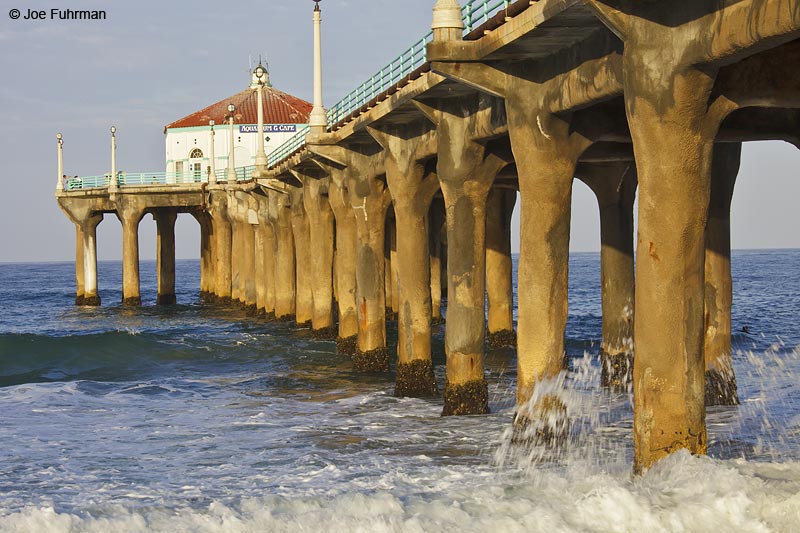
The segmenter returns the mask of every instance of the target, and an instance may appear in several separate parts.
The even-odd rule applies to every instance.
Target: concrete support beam
[[[304,174],[298,171],[294,175],[303,182],[303,192],[302,199],[309,226],[310,264],[310,279],[313,305],[312,314],[312,328],[314,336],[320,339],[335,339],[337,335],[333,315],[333,269],[334,247],[334,215],[328,199],[328,189],[329,179],[322,176],[320,171],[312,173],[317,175]]]
[[[730,258],[730,208],[741,158],[741,143],[715,144],[711,173],[710,204],[705,236],[705,326],[704,347],[705,369],[705,405],[738,405],[737,385],[732,363],[731,329],[732,284]]]
[[[84,275],[83,286],[83,299],[81,305],[90,306],[99,306],[101,302],[98,292],[97,265],[97,251],[96,230],[97,226],[103,219],[103,214],[92,214],[81,222],[82,246],[82,254],[83,265],[82,270]]]
[[[510,141],[517,167],[521,197],[520,257],[518,271],[518,287],[525,287],[518,294],[518,332],[517,355],[518,364],[516,429],[520,438],[559,443],[568,436],[566,408],[555,393],[538,394],[535,390],[543,382],[557,378],[565,363],[564,335],[567,317],[568,268],[572,183],[578,158],[591,142],[571,129],[571,123],[531,104],[528,96],[514,92],[506,102]]]
[[[475,54],[481,47],[480,41],[433,43],[429,46],[429,57],[433,71],[490,95],[505,98],[526,94],[535,94],[535,105],[553,112],[581,108],[620,95],[623,89],[622,56],[620,43],[608,32],[600,28],[590,34],[579,46],[566,47],[547,57],[529,61],[521,61],[482,63],[479,56]]]
[[[76,247],[75,251],[76,255],[75,265],[76,287],[75,305],[78,306],[84,305],[85,285],[85,276],[83,252],[84,252],[84,243],[83,232],[80,224],[75,224],[76,234]]]
[[[313,306],[312,283],[312,257],[310,245],[310,227],[309,220],[304,207],[304,191],[302,187],[290,187],[291,205],[291,224],[294,241],[296,280],[295,305],[295,320],[298,328],[312,328]]]
[[[263,253],[262,260],[264,272],[264,281],[265,293],[264,312],[268,320],[275,320],[276,315],[276,241],[274,227],[268,218],[260,224],[259,231],[262,235],[263,245]]]
[[[652,36],[658,40],[640,48],[625,45],[626,104],[636,157],[639,183],[638,242],[636,261],[634,400],[634,470],[641,472],[666,455],[681,449],[700,454],[706,453],[704,336],[705,234],[710,194],[710,173],[714,142],[722,117],[710,103],[714,79],[713,72],[675,66],[668,63],[654,65],[648,52],[654,46],[671,51],[664,58],[680,58],[683,42],[674,40],[669,29],[665,34]]]
[[[434,198],[431,204],[428,216],[429,243],[431,275],[430,273],[431,297],[431,321],[432,325],[437,325],[444,322],[441,314],[442,292],[443,276],[444,249],[441,237],[442,232],[445,228],[445,211],[443,198]]]
[[[244,305],[244,292],[242,270],[243,270],[244,250],[244,239],[243,223],[236,215],[234,202],[234,211],[229,210],[229,216],[231,219],[231,284],[231,302],[240,305]]]
[[[492,188],[487,198],[486,261],[486,278],[488,301],[488,346],[495,348],[516,346],[516,335],[513,322],[513,296],[511,242],[511,219],[516,201],[517,191],[512,189]]]
[[[249,223],[243,223],[241,227],[243,234],[243,247],[242,268],[241,273],[243,290],[242,299],[248,313],[255,315],[257,311],[256,303],[257,299],[255,273],[255,229],[258,225],[253,225]]]
[[[387,241],[389,253],[389,268],[387,273],[391,275],[389,284],[390,292],[387,292],[387,308],[391,310],[391,314],[392,320],[397,320],[398,314],[400,310],[400,302],[398,276],[398,263],[397,252],[398,248],[397,239],[397,232],[398,226],[393,203],[391,216],[387,218]]]
[[[496,176],[507,163],[490,151],[485,143],[477,142],[478,132],[491,130],[502,114],[497,112],[502,104],[493,98],[482,96],[474,96],[417,105],[437,127],[438,147],[437,174],[445,201],[448,248],[448,301],[445,343],[447,362],[443,415],[459,415],[488,413],[488,386],[484,373],[485,302],[485,256],[486,204],[487,196]]]
[[[387,213],[384,240],[384,280],[385,307],[386,321],[392,321],[396,320],[396,313],[392,303],[394,291],[392,261],[392,242],[391,242],[394,225],[394,216],[391,205]]]
[[[387,210],[391,202],[391,196],[384,180],[385,171],[383,151],[373,145],[364,145],[351,149],[336,145],[321,144],[313,138],[309,144],[309,149],[345,169],[349,200],[355,216],[357,244],[356,255],[356,296],[358,320],[358,336],[356,353],[353,357],[355,370],[366,372],[385,372],[389,370],[389,361],[386,340],[384,248],[385,240],[385,223]]]
[[[337,349],[340,353],[352,356],[356,354],[358,329],[358,314],[356,302],[356,270],[357,266],[356,255],[357,243],[355,215],[349,200],[349,193],[345,179],[344,172],[340,169],[331,170],[331,181],[329,187],[329,201],[335,217],[336,227],[336,258],[335,279],[338,309],[338,326]]]
[[[232,267],[231,263],[232,247],[232,226],[227,213],[227,196],[223,191],[216,192],[212,193],[211,216],[214,239],[215,262],[214,267],[215,278],[214,287],[216,299],[219,303],[226,304],[231,302],[232,278]]]
[[[200,226],[200,256],[201,260],[200,283],[200,292],[201,300],[206,300],[215,294],[214,281],[215,283],[215,275],[214,270],[216,253],[214,248],[215,238],[213,231],[213,226],[210,215],[206,210],[193,210],[192,214]]]
[[[683,41],[680,45],[681,53],[672,57],[675,67],[684,68],[700,64],[725,61],[729,62],[797,38],[800,33],[800,0],[775,1],[771,0],[741,0],[734,2],[719,2],[711,0],[702,0],[667,4],[640,2],[633,0],[587,0],[586,4],[595,9],[602,21],[626,43],[633,43],[640,48],[648,48],[653,57],[665,57],[662,36],[667,32]]]
[[[177,217],[177,212],[172,209],[155,209],[152,214],[157,226],[157,286],[157,305],[172,305],[176,304],[175,283],[175,224]]]
[[[117,208],[117,215],[122,224],[123,234],[123,285],[122,304],[128,306],[141,306],[140,289],[139,252],[138,226],[144,214],[143,210],[137,206],[123,204]]]
[[[392,222],[390,242],[392,273],[392,298],[399,302],[392,307],[399,310],[398,323],[398,362],[395,395],[416,397],[433,396],[438,394],[431,356],[431,303],[428,234],[426,219],[434,194],[439,190],[438,179],[426,163],[436,152],[436,138],[430,124],[426,121],[421,124],[370,128],[371,135],[384,149],[387,184],[392,195],[395,218]]]
[[[296,287],[295,264],[295,251],[291,215],[291,201],[288,195],[269,190],[269,200],[270,204],[269,217],[274,230],[275,244],[275,310],[276,320],[286,322],[294,320],[295,316],[295,299]]]
[[[386,340],[386,312],[384,251],[386,214],[391,198],[385,183],[377,177],[371,177],[362,182],[363,186],[349,187],[351,205],[354,210],[356,221],[357,249],[356,281],[359,327],[357,347],[354,363],[357,370],[368,372],[385,372],[389,370],[389,358]]]
[[[256,229],[255,242],[255,256],[256,295],[258,312],[263,315],[269,320],[275,320],[275,239],[274,228],[269,215],[269,196],[260,194],[255,196],[257,203],[257,216],[259,224]]]
[[[634,282],[634,255],[633,210],[637,184],[635,163],[631,161],[622,161],[617,163],[581,164],[577,170],[577,176],[592,189],[597,199],[600,213],[601,251],[602,331],[600,355],[602,368],[601,381],[604,386],[626,391],[632,381],[633,364]]]

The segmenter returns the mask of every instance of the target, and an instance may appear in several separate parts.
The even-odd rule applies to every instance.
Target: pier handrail
[[[208,183],[208,174],[189,171],[179,172],[127,172],[119,171],[117,175],[117,184],[120,188],[159,185],[163,186]],[[99,188],[107,188],[111,181],[111,174],[107,173],[103,175],[67,177],[64,187],[66,191],[72,191]],[[256,165],[250,165],[235,168],[237,182],[252,180]],[[215,173],[218,182],[227,182],[227,169],[217,169]]]
[[[431,41],[433,33],[429,32],[414,42],[414,44],[345,96],[328,110],[327,119],[329,130],[375,98],[400,82],[427,63],[427,44]],[[464,26],[463,36],[472,32],[476,24],[487,22],[489,18],[502,9],[507,9],[513,0],[468,0],[461,9]],[[268,155],[268,167],[272,168],[302,148],[305,144],[307,129],[301,130]]]
[[[297,125],[297,132],[286,141],[270,153],[267,158],[268,162],[267,166],[270,168],[282,161],[286,159],[301,148],[304,144],[309,128],[309,124]]]

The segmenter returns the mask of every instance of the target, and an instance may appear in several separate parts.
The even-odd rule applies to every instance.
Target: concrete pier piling
[[[98,305],[96,227],[105,214],[116,214],[123,226],[123,303],[140,305],[138,225],[144,213],[153,213],[158,229],[159,304],[175,302],[174,227],[176,213],[192,213],[201,226],[201,297],[220,303],[238,302],[269,317],[311,328],[318,337],[333,338],[358,372],[388,372],[392,367],[386,329],[387,316],[398,321],[395,395],[437,395],[431,329],[446,312],[442,415],[476,415],[489,412],[488,384],[484,372],[485,343],[517,348],[516,440],[549,445],[567,443],[570,414],[563,396],[572,185],[576,176],[594,191],[600,211],[602,311],[600,358],[603,387],[633,389],[634,470],[642,473],[660,459],[683,448],[697,455],[706,452],[705,406],[738,404],[731,339],[730,207],[743,141],[781,138],[799,145],[800,2],[681,0],[667,3],[612,0],[509,2],[465,29],[460,4],[454,0],[437,0],[426,54],[414,47],[398,78],[366,95],[365,84],[327,113],[322,104],[320,8],[315,6],[315,100],[309,124],[267,157],[260,149],[256,168],[229,166],[225,181],[209,169],[207,180],[145,184],[117,173],[63,182],[62,136],[58,134],[59,178],[55,197],[76,228],[76,305]],[[520,248],[517,295],[511,284],[510,218],[520,191]],[[633,234],[633,205],[638,193],[638,236]],[[519,306],[516,339],[512,311],[515,296]],[[232,138],[235,105],[226,116]]]
[[[82,258],[83,264],[81,269],[84,275],[83,282],[83,290],[82,299],[79,305],[92,306],[99,306],[101,302],[98,292],[97,253],[97,245],[96,232],[97,226],[103,219],[103,214],[88,216],[82,225],[81,233],[82,239]]]
[[[741,156],[741,143],[715,144],[711,173],[711,186],[709,212],[705,238],[705,325],[704,346],[705,368],[705,405],[737,405],[739,401],[732,361],[731,332],[732,283],[730,257],[730,208]]]
[[[486,143],[478,142],[480,135],[491,131],[499,117],[493,111],[492,98],[481,96],[419,104],[418,109],[436,126],[438,139],[436,172],[445,201],[448,248],[448,305],[446,317],[445,347],[447,360],[443,415],[459,415],[488,413],[488,385],[484,376],[485,296],[485,261],[486,205],[488,193],[497,174],[507,165],[507,161],[492,152]]]
[[[176,303],[175,284],[175,223],[177,219],[177,212],[169,209],[162,209],[153,212],[153,217],[156,222],[157,228],[157,281],[158,285],[157,300],[157,305],[172,305]]]
[[[375,177],[365,179],[350,189],[350,203],[355,212],[357,245],[356,252],[356,299],[359,325],[356,353],[353,357],[355,369],[366,372],[387,372],[389,368],[389,357],[386,339],[386,306],[384,253],[386,212],[391,200],[389,192],[384,183]]]
[[[331,181],[329,188],[329,201],[335,217],[336,260],[335,281],[337,292],[338,319],[337,348],[340,353],[351,356],[355,354],[358,332],[358,313],[356,303],[356,252],[357,244],[355,215],[350,203],[346,177],[344,170],[330,168]]]
[[[513,299],[511,241],[511,219],[516,201],[516,190],[494,188],[490,191],[487,201],[486,259],[488,310],[488,345],[493,348],[506,347],[516,347],[516,335],[513,322]]]
[[[270,202],[268,193],[256,195],[257,207],[257,218],[259,223],[256,230],[256,245],[255,249],[256,257],[256,281],[257,305],[259,313],[270,321],[275,319],[275,302],[276,298],[275,275],[275,257],[276,243],[274,226],[270,216]]]
[[[443,199],[435,197],[432,201],[428,216],[429,246],[430,259],[431,311],[431,323],[435,326],[443,323],[442,312],[442,289],[444,273],[444,264],[445,256],[441,236],[445,228],[445,211]]]
[[[129,306],[141,306],[140,287],[139,256],[139,241],[138,234],[139,224],[144,212],[135,207],[124,206],[116,213],[122,222],[123,238],[123,285],[122,304]]]
[[[626,390],[632,381],[633,365],[634,269],[633,208],[637,184],[635,163],[630,160],[617,162],[580,164],[576,173],[580,180],[588,185],[597,198],[600,216],[601,253],[602,337],[600,355],[602,368],[601,382],[604,386],[617,390]]]
[[[319,175],[315,177],[298,173],[303,179],[303,203],[308,218],[310,255],[310,277],[312,297],[312,330],[315,338],[334,340],[338,334],[334,325],[333,308],[333,269],[334,247],[334,215],[328,199],[329,181],[327,177]]]
[[[83,232],[80,224],[75,224],[76,234],[76,245],[75,252],[76,256],[75,263],[76,290],[75,305],[78,306],[84,305],[85,293],[85,282],[84,259],[84,245]]]
[[[212,300],[215,292],[214,286],[215,278],[214,268],[215,264],[215,258],[213,226],[210,214],[206,211],[194,209],[190,212],[200,226],[200,296],[202,301],[207,301]]]
[[[426,218],[432,200],[439,187],[433,166],[428,164],[436,150],[436,139],[430,123],[425,120],[402,128],[371,129],[370,134],[384,148],[386,179],[392,196],[395,217],[391,226],[392,298],[398,302],[391,307],[398,312],[398,357],[395,395],[419,397],[438,395],[438,389],[434,375],[431,354],[431,302],[428,236]]]
[[[291,201],[288,194],[281,194],[271,190],[269,194],[270,206],[270,219],[274,227],[276,245],[275,250],[275,310],[276,320],[283,322],[293,321],[295,317],[296,272],[295,267],[295,247],[292,227],[291,210]]]
[[[232,236],[232,228],[226,214],[224,213],[226,204],[222,204],[212,208],[212,217],[213,233],[215,237],[214,247],[216,254],[214,264],[215,282],[214,286],[215,294],[215,298],[218,303],[225,304],[230,303],[231,299],[232,278],[231,271]]]
[[[302,187],[291,187],[291,224],[294,243],[296,276],[295,299],[295,320],[298,328],[310,328],[312,324],[313,313],[312,270],[310,240],[310,226],[303,199],[304,191]]]

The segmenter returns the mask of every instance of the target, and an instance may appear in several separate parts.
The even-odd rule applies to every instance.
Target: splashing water
[[[709,458],[676,452],[640,477],[632,476],[632,412],[630,391],[610,392],[600,387],[598,256],[581,254],[572,259],[567,349],[571,367],[538,392],[556,398],[566,409],[569,433],[565,447],[512,443],[516,376],[513,350],[492,351],[487,357],[491,415],[441,418],[441,399],[394,399],[393,376],[361,376],[328,344],[281,324],[259,324],[235,309],[215,309],[194,305],[197,263],[179,263],[178,301],[191,303],[167,310],[146,306],[155,299],[155,278],[143,267],[143,309],[133,311],[110,306],[92,310],[71,307],[70,265],[38,265],[34,283],[12,266],[0,265],[0,300],[13,303],[0,317],[0,520],[0,531],[342,531],[794,531],[800,519],[800,338],[796,317],[800,252],[735,255],[735,331],[745,324],[752,333],[736,333],[734,363],[742,405],[708,409]],[[444,383],[443,331],[434,336],[434,362],[438,383]],[[101,288],[114,289],[118,265],[101,264]],[[117,293],[104,293],[103,302],[118,301]],[[774,299],[767,296],[772,285],[782,288]]]

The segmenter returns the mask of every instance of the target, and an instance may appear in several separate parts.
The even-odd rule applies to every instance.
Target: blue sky
[[[283,91],[312,100],[311,0],[239,0],[235,3],[143,0],[136,2],[73,0],[67,7],[74,9],[104,9],[109,17],[104,21],[12,21],[7,14],[11,8],[49,10],[53,5],[39,0],[2,0],[0,14],[0,108],[5,124],[0,130],[0,147],[7,190],[0,216],[0,262],[70,260],[74,257],[74,227],[59,210],[53,196],[57,171],[55,133],[64,132],[66,174],[91,175],[110,171],[108,129],[113,123],[118,129],[118,168],[134,171],[164,170],[163,125],[245,88],[249,81],[247,56],[267,55],[273,84]],[[325,104],[329,106],[427,32],[434,0],[323,0]],[[800,247],[800,216],[794,202],[800,197],[800,151],[783,143],[753,143],[745,146],[742,169],[734,198],[733,241],[734,248]],[[572,249],[578,251],[599,250],[598,209],[589,190],[578,182],[574,191]],[[108,215],[97,231],[99,259],[121,258],[121,227],[114,217]],[[177,252],[179,257],[198,257],[199,230],[191,216],[179,216]],[[155,225],[148,216],[139,227],[142,259],[155,256]]]

